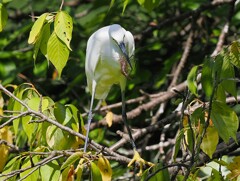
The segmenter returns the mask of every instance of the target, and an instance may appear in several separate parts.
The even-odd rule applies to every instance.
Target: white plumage
[[[121,88],[122,95],[123,109],[123,119],[126,124],[126,118],[124,94],[125,90],[128,69],[132,67],[129,57],[132,57],[134,53],[135,47],[133,35],[128,31],[127,31],[118,24],[107,26],[100,29],[91,35],[87,43],[86,57],[85,68],[87,80],[88,87],[92,95],[91,103],[88,118],[88,122],[87,133],[85,142],[84,151],[86,151],[88,138],[89,129],[92,118],[92,109],[94,98],[99,99],[105,99],[107,96],[113,84],[119,84]],[[135,147],[133,140],[131,140],[133,145]],[[130,131],[127,125],[128,131]],[[130,140],[132,137],[130,134]]]

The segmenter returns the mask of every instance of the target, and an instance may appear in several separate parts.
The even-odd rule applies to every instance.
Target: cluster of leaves
[[[23,170],[26,169],[26,171],[22,171],[19,178],[21,179],[26,178],[25,180],[34,180],[38,179],[47,180],[66,180],[77,175],[77,179],[80,180],[84,166],[88,162],[92,173],[93,180],[101,180],[100,177],[104,180],[111,180],[112,172],[109,161],[103,156],[98,155],[90,158],[83,156],[83,151],[74,151],[62,165],[61,167],[56,160],[45,162],[39,169],[31,168],[31,165],[37,165],[46,158],[36,153],[49,153],[50,150],[55,151],[60,150],[68,150],[72,149],[77,150],[78,146],[83,144],[83,140],[63,130],[56,126],[44,121],[44,119],[33,114],[33,111],[39,112],[51,119],[55,120],[62,125],[71,128],[74,132],[79,132],[79,126],[81,129],[80,133],[85,134],[86,132],[81,115],[78,110],[74,105],[63,105],[59,103],[54,103],[52,99],[48,97],[42,97],[32,85],[28,84],[23,84],[15,88],[13,94],[15,97],[10,99],[9,101],[7,110],[12,110],[9,114],[3,116],[6,118],[11,116],[13,121],[13,126],[11,127],[5,126],[1,129],[0,138],[11,143],[13,142],[12,134],[16,136],[15,143],[16,147],[21,148],[29,145],[29,150],[36,154],[32,155],[26,152],[19,155],[9,160],[9,152],[9,148],[5,145],[1,145],[1,163],[0,165],[3,176],[5,174],[13,173],[10,180],[15,180],[16,178],[14,171],[19,169]],[[75,170],[73,165],[78,159],[79,161]],[[2,177],[4,180],[10,177]],[[19,103],[18,99],[23,101]],[[5,122],[5,118],[1,121]],[[5,166],[8,159],[9,161]]]
[[[33,57],[35,61],[36,59],[40,48],[41,53],[45,56],[47,60],[50,60],[57,70],[59,74],[59,76],[61,76],[62,70],[66,65],[69,55],[71,49],[70,44],[72,37],[73,24],[72,19],[70,15],[63,11],[59,11],[56,15],[51,13],[45,13],[40,16],[34,24],[31,30],[28,41],[29,44],[34,44],[34,52]],[[51,34],[50,32],[50,26],[53,21],[54,23],[54,30]]]
[[[183,117],[182,124],[183,128],[179,132],[175,148],[174,158],[175,160],[180,148],[180,144],[182,143],[184,148],[188,150],[194,155],[199,155],[199,148],[212,159],[214,153],[221,138],[227,144],[232,137],[237,143],[238,141],[236,136],[239,126],[239,120],[235,111],[226,104],[226,95],[231,94],[237,100],[237,88],[236,83],[238,80],[235,76],[235,68],[239,70],[239,51],[240,43],[236,41],[223,50],[215,57],[207,59],[203,65],[193,67],[188,75],[187,81],[189,89],[194,96],[196,96],[195,100],[187,105],[188,114]],[[209,101],[207,105],[199,100],[198,77],[199,73],[201,73],[201,79],[200,84],[202,87],[201,94],[204,94]],[[223,166],[230,165],[225,163]],[[199,72],[200,67],[201,71]],[[212,172],[214,172],[213,168]]]

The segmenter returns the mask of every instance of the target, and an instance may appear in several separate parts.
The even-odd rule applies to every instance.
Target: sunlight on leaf
[[[227,168],[232,172],[227,175],[227,178],[231,180],[240,176],[240,156],[235,157],[233,160],[234,161],[230,163],[227,167]]]
[[[1,173],[4,167],[6,162],[7,162],[9,154],[9,148],[8,146],[4,144],[0,144],[0,153],[1,157],[0,166],[0,171]],[[6,126],[0,129],[0,140],[4,140],[8,142],[7,143],[11,144],[13,143],[12,139],[13,140],[12,132],[10,130],[8,126]]]
[[[55,18],[54,25],[54,31],[58,37],[60,39],[66,44],[69,49],[70,50],[71,50],[70,46],[70,42],[72,38],[72,36],[73,24],[72,19],[70,15],[63,11],[59,11],[56,16]]]
[[[57,70],[59,74],[60,77],[61,75],[62,71],[66,64],[69,56],[69,50],[65,44],[57,37],[56,33],[53,32],[49,39],[47,47],[47,54],[49,59],[55,67]]]
[[[112,170],[111,166],[109,162],[105,157],[101,156],[100,156],[98,160],[97,165],[100,171],[102,176],[102,180],[107,181],[111,181],[112,174]]]
[[[194,66],[191,70],[188,75],[187,80],[188,87],[192,94],[195,94],[193,95],[198,96],[197,89],[197,81],[196,83],[197,76],[198,66]]]
[[[219,139],[218,133],[215,127],[208,127],[206,131],[206,134],[204,135],[200,148],[201,146],[202,151],[207,154],[211,159],[212,157],[212,156],[216,149]]]
[[[108,127],[111,127],[112,126],[113,118],[113,113],[110,111],[108,111],[106,115],[106,121],[108,125]]]
[[[62,164],[61,169],[60,167],[61,170],[66,168],[67,167],[71,165],[83,156],[83,152],[76,152],[74,153],[70,156],[68,157],[66,161]]]
[[[39,37],[39,35],[45,22],[46,22],[46,17],[47,17],[49,13],[45,13],[43,14],[37,19],[33,25],[31,30],[30,33],[28,41],[29,44],[33,44],[36,43],[36,42]]]
[[[102,178],[101,173],[97,165],[93,162],[91,162],[91,180],[94,181],[102,181]]]
[[[7,24],[8,16],[7,11],[5,7],[1,2],[0,5],[0,33],[6,25]]]
[[[21,167],[23,169],[31,166],[33,164],[31,163],[36,164],[39,160],[39,156],[34,156],[30,158],[28,157],[25,159]],[[26,179],[23,180],[25,181],[29,181],[38,180],[39,175],[40,171],[39,170],[35,170],[34,172],[29,175]],[[20,178],[23,178],[24,177],[31,172],[34,168],[30,168],[32,169],[29,169],[25,171],[20,173]]]

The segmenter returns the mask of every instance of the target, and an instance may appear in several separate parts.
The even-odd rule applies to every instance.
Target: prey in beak
[[[127,52],[125,45],[122,41],[119,45],[119,47],[123,54],[120,58],[121,73],[127,78],[130,79],[129,74],[128,64],[129,65],[131,70],[133,69],[132,65],[130,61],[130,59]]]

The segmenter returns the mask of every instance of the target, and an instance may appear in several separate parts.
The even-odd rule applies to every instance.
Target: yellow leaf
[[[227,167],[227,168],[232,172],[227,175],[227,178],[231,180],[240,176],[240,156],[235,157],[233,160],[234,161],[230,163]]]
[[[201,147],[202,151],[207,154],[211,159],[212,157],[212,156],[216,149],[219,139],[219,137],[217,129],[214,127],[208,127],[206,131],[206,134],[205,134],[200,147]]]
[[[100,171],[102,176],[102,180],[105,181],[111,181],[112,174],[112,170],[109,162],[105,157],[101,156],[100,156],[98,160],[98,161],[97,165]]]
[[[188,123],[188,116],[184,115],[183,120],[183,126],[184,128],[189,126]]]
[[[0,115],[3,115],[3,112],[4,100],[0,92]],[[1,122],[1,121],[0,120],[0,122]]]
[[[106,121],[108,125],[108,127],[111,127],[112,126],[113,118],[113,113],[110,111],[108,111],[106,115]]]
[[[9,147],[3,144],[1,144],[0,147],[0,153],[1,157],[0,166],[0,171],[1,173],[3,169],[7,160],[8,160],[9,148]],[[4,140],[11,144],[12,144],[12,132],[10,131],[8,126],[6,126],[0,129],[0,140]]]

